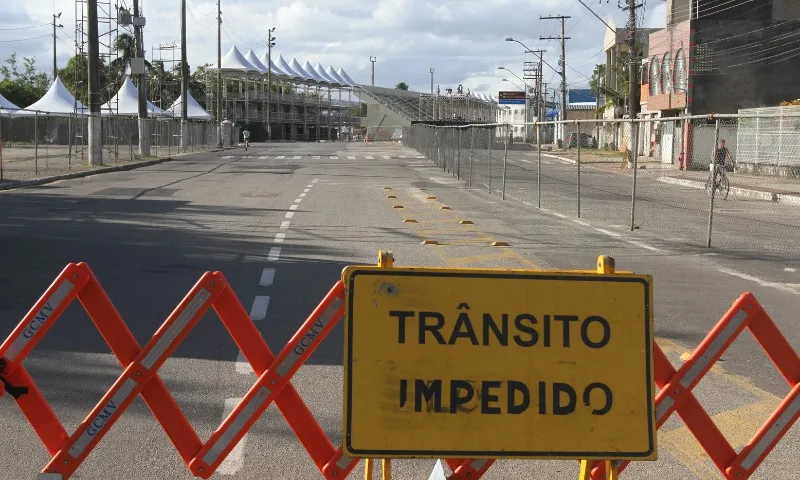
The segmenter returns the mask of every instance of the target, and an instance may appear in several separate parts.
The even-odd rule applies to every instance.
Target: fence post
[[[576,132],[577,158],[577,218],[581,218],[581,144],[580,127],[580,123],[575,119]]]
[[[630,131],[631,138],[629,143],[632,148],[629,152],[629,162],[632,156],[632,166],[634,170],[632,177],[631,210],[630,227],[630,231],[635,231],[635,206],[637,182],[638,162],[637,140],[635,137],[637,132],[634,130],[635,123],[632,118],[630,124],[631,126],[631,133]]]
[[[38,174],[38,123],[39,113],[37,110],[35,113],[34,135],[35,157],[35,174],[39,175]]]
[[[491,195],[492,191],[492,178],[491,169],[492,151],[493,139],[495,132],[493,127],[489,127],[489,144],[488,167],[488,191]]]
[[[541,209],[541,161],[542,157],[541,150],[541,125],[537,123],[537,154],[538,158],[537,165],[537,208]]]
[[[470,187],[472,186],[473,168],[474,142],[475,144],[475,127],[470,127],[471,133],[471,143],[470,147],[469,166],[469,171],[468,186]]]
[[[456,128],[457,136],[457,159],[456,163],[457,179],[460,180],[461,178],[461,166],[460,162],[461,158],[461,137],[462,137],[460,128]]]
[[[507,125],[505,126],[504,143],[504,156],[503,163],[502,186],[502,193],[501,198],[505,201],[506,183],[507,159],[508,153],[508,149],[509,139],[512,134]]]
[[[707,238],[707,248],[711,248],[713,217],[716,187],[716,150],[719,140],[720,120],[716,118],[715,127],[715,136],[714,140],[712,161],[709,169],[711,178],[711,189]]]

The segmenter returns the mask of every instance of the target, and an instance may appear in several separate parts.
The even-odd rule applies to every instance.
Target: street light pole
[[[375,63],[377,60],[377,58],[373,56],[370,56],[370,60],[372,64],[372,75],[371,79],[372,87],[375,87]]]
[[[431,94],[435,93],[434,92],[434,68],[430,68],[430,74],[431,80],[430,84],[431,90]]]
[[[57,67],[57,58],[56,35],[56,28],[58,27],[63,28],[63,25],[56,23],[56,20],[60,17],[62,13],[52,14],[53,20],[52,24],[53,28],[52,40],[53,42],[53,79],[55,80],[58,74]]]
[[[271,34],[275,31],[276,26],[268,29],[268,76],[268,90],[267,94],[268,98],[267,107],[267,140],[271,142],[272,138],[271,127],[272,127],[271,120],[271,67],[272,63],[271,58],[271,51],[274,44],[275,37]]]

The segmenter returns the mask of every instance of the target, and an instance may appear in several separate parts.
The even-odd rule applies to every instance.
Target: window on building
[[[675,82],[675,89],[681,92],[685,92],[687,88],[687,73],[685,55],[685,51],[682,49],[677,52],[675,62],[674,74]]]
[[[661,75],[662,93],[671,93],[673,90],[672,61],[671,53],[668,52],[664,54],[661,67],[662,69]]]
[[[653,57],[651,60],[650,71],[650,80],[649,85],[650,91],[650,95],[658,95],[661,93],[660,76],[660,66],[657,58]]]

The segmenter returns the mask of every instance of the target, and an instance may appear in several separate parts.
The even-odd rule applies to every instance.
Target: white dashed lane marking
[[[274,245],[270,250],[268,256],[268,261],[278,261],[280,257],[282,248]]]
[[[255,296],[250,312],[250,318],[255,322],[264,320],[266,317],[267,310],[269,306],[270,298],[269,296]],[[270,251],[270,256],[272,253]]]
[[[276,270],[273,268],[264,268],[258,285],[266,287],[273,285]],[[287,223],[289,222],[284,222]]]

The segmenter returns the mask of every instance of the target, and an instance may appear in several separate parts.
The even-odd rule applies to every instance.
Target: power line
[[[206,30],[211,28],[216,23],[216,19],[214,19],[212,23],[208,26],[202,25],[197,19],[194,15],[194,14],[191,8],[187,9],[192,19],[197,25]],[[203,12],[198,12],[201,13]]]
[[[36,25],[32,26],[18,27],[0,28],[0,31],[4,31],[21,30],[38,28],[46,26],[50,26],[52,24],[47,23],[46,24]]]
[[[212,10],[211,12],[207,13],[203,13],[200,9],[195,0],[191,0],[195,7],[198,11],[198,13],[202,15],[202,16],[208,16],[216,13],[216,12]]]
[[[5,40],[0,40],[0,43],[10,43],[27,41],[39,39],[44,38],[51,38],[51,34],[46,34],[48,35],[42,35],[40,36],[21,39]]]

